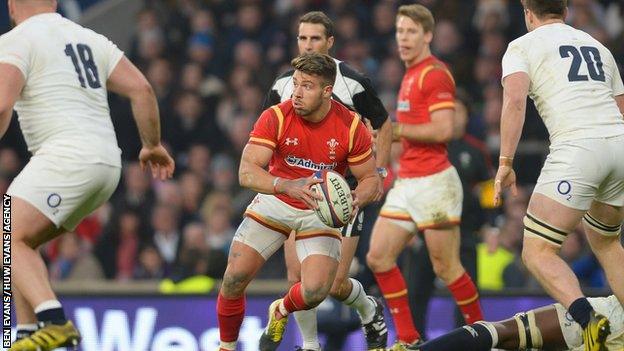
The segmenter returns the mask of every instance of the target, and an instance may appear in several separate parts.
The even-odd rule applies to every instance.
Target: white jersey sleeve
[[[528,58],[521,45],[517,42],[513,42],[509,44],[508,49],[504,55],[502,61],[502,79],[514,73],[521,72],[529,73],[529,65]]]
[[[618,67],[613,55],[609,55],[609,59],[611,63],[610,65],[612,68],[611,76],[613,77],[612,82],[613,95],[616,96],[623,95],[624,93],[624,86]]]
[[[31,51],[29,42],[20,39],[19,36],[14,33],[9,33],[0,37],[0,63],[10,64],[16,66],[22,73],[26,81],[29,73],[31,58]]]
[[[124,54],[113,42],[104,37],[102,37],[103,44],[106,49],[108,58],[107,61],[106,78],[110,77],[119,61],[123,58]]]

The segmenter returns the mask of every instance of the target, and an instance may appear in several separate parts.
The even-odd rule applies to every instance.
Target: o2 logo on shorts
[[[571,197],[572,197],[571,192],[571,185],[568,181],[564,180],[558,183],[557,188],[558,193],[564,196],[565,196],[567,201],[570,201]]]
[[[48,196],[47,201],[48,206],[52,207],[50,208],[55,208],[59,206],[62,200],[59,194],[55,193],[53,193]]]

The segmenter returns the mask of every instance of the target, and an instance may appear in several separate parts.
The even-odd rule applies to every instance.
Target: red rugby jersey
[[[361,120],[358,114],[348,109],[338,102],[331,100],[331,106],[330,110],[324,119],[317,123],[307,121],[295,113],[291,99],[265,110],[261,115],[250,134],[249,143],[260,145],[271,148],[274,152],[269,164],[269,172],[273,175],[287,179],[294,179],[311,176],[315,172],[321,170],[333,170],[344,175],[348,165],[356,165],[364,162],[372,157],[372,141],[370,133]],[[284,194],[277,194],[278,198],[291,206],[301,209],[308,209],[304,202],[291,198]]]
[[[430,114],[437,110],[450,108],[455,109],[455,84],[452,76],[444,63],[432,55],[424,60],[407,68],[402,81],[398,97],[397,110],[397,120],[402,123],[411,124],[423,124],[431,121]],[[447,156],[446,143],[424,143],[402,139],[403,151],[399,160],[399,177],[404,178],[428,176],[439,172],[451,166]]]

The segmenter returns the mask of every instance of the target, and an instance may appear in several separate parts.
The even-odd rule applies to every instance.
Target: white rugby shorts
[[[400,178],[396,180],[392,188],[388,193],[384,204],[380,212],[380,216],[390,219],[396,224],[402,227],[411,233],[415,233],[417,229],[422,230],[435,228],[451,224],[459,224],[462,211],[463,192],[461,181],[455,168],[452,166],[444,170],[429,176],[410,178]]]
[[[34,155],[23,169],[12,182],[7,191],[9,195],[23,199],[35,207],[43,214],[51,220],[57,228],[62,227],[69,231],[73,231],[80,221],[108,200],[115,190],[119,182],[121,170],[119,167],[99,163],[95,164],[84,163],[51,155]]]
[[[267,260],[276,250],[281,247],[292,231],[295,232],[296,249],[299,260],[303,261],[307,256],[315,254],[324,255],[339,260],[340,256],[341,233],[339,229],[329,227],[320,220],[313,210],[294,208],[272,195],[258,194],[247,208],[245,218],[237,230],[234,239],[253,248]]]
[[[607,340],[607,349],[610,351],[619,351],[624,350],[624,310],[618,299],[614,295],[604,298],[589,298],[588,300],[596,312],[600,313],[609,319],[610,323],[611,333]],[[584,351],[582,333],[583,331],[580,325],[576,323],[569,313],[565,309],[563,306],[557,303],[555,305],[561,329],[568,348],[573,351]]]
[[[594,200],[618,207],[624,206],[624,135],[615,137],[607,138],[584,139],[559,143],[550,147],[550,152],[543,167],[534,191],[544,195],[570,208],[582,210],[588,210]]]

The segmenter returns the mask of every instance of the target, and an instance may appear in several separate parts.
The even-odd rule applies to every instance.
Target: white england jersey
[[[551,143],[582,138],[611,137],[624,134],[624,120],[613,97],[624,94],[624,87],[615,61],[610,51],[587,33],[573,28],[565,24],[557,23],[541,26],[510,43],[502,60],[503,78],[517,72],[526,72],[530,78],[529,94],[533,101],[550,134]]]
[[[80,162],[109,164],[115,166],[121,166],[120,154],[108,107],[106,84],[108,78],[124,53],[105,37],[68,20],[55,13],[48,13],[31,17],[0,38],[0,62],[15,65],[25,77],[25,86],[15,106],[22,131],[30,152],[37,155],[48,154],[72,159]]]

